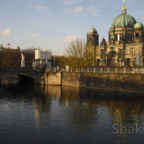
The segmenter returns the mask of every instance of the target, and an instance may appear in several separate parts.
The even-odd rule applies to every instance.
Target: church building
[[[122,11],[122,13],[114,19],[109,30],[109,39],[107,43],[103,37],[102,41],[99,45],[99,35],[96,29],[93,27],[90,29],[87,35],[87,50],[92,54],[87,57],[87,60],[91,61],[93,65],[98,66],[143,66],[144,64],[144,27],[143,23],[140,22],[140,20],[137,22],[134,17],[128,14],[125,5],[125,0],[124,1]]]

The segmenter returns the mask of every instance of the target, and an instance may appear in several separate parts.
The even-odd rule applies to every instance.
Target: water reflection
[[[142,125],[144,121],[144,94],[129,93],[101,91],[95,90],[74,88],[72,87],[46,86],[42,86],[35,86],[28,89],[28,91],[14,91],[6,89],[0,88],[0,107],[1,109],[0,116],[4,116],[3,112],[10,113],[7,111],[12,111],[12,108],[18,112],[19,112],[19,109],[23,111],[27,110],[31,112],[31,115],[27,118],[31,123],[31,135],[34,135],[36,129],[41,133],[47,133],[51,136],[50,141],[53,142],[54,138],[52,137],[57,136],[58,141],[62,139],[65,141],[72,138],[74,140],[70,143],[74,143],[77,139],[77,143],[82,141],[86,143],[90,143],[94,142],[101,143],[130,143],[135,141],[140,142],[144,141],[143,137],[139,135],[134,135],[135,139],[133,139],[133,135],[129,135],[124,130],[116,135],[113,134],[113,125],[117,125],[120,130],[121,124],[126,127],[133,126],[137,123],[140,125]],[[10,122],[12,117],[5,115],[5,117],[9,117]],[[0,125],[5,121],[0,120]],[[19,105],[15,107],[11,104]],[[19,117],[19,113],[15,114]],[[43,138],[44,141],[48,138]],[[23,115],[27,117],[27,114]],[[23,124],[25,126],[25,120]],[[43,135],[40,136],[43,137]]]
[[[97,123],[97,119],[99,119],[100,115],[98,115],[98,109],[101,107],[107,107],[107,111],[109,114],[110,119],[112,125],[117,125],[117,127],[120,131],[121,127],[122,126],[127,128],[127,129],[131,126],[135,127],[135,124],[143,125],[144,119],[143,120],[144,110],[144,106],[143,108],[144,100],[144,94],[128,93],[118,92],[120,93],[113,92],[89,90],[82,89],[70,87],[63,87],[62,89],[59,87],[52,87],[48,86],[50,87],[45,87],[45,95],[51,97],[55,96],[59,102],[59,103],[69,107],[67,111],[67,114],[70,121],[70,124],[72,124],[72,127],[76,126],[81,129],[86,128],[91,128]],[[116,139],[116,143],[126,143],[126,139],[128,135],[127,131],[123,131],[118,134],[120,139],[120,140]]]

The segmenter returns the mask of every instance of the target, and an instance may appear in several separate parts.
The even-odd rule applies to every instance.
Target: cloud
[[[68,44],[72,42],[77,40],[78,39],[82,39],[82,37],[80,36],[66,36],[68,37],[64,38],[63,42],[64,44]]]
[[[48,7],[37,5],[33,7],[37,10],[46,10],[47,8]]]
[[[10,33],[12,33],[10,29],[8,29],[4,30],[1,34],[4,36],[8,36],[12,34]]]
[[[77,7],[73,9],[72,8],[72,12],[79,12],[83,11],[83,7]]]
[[[79,3],[83,1],[84,0],[62,0],[62,3],[65,5],[71,5]]]
[[[37,34],[33,34],[30,36],[34,38],[37,37],[41,37],[41,35]]]
[[[72,14],[80,12],[81,12],[85,9],[82,7],[77,7],[73,8],[68,8],[63,10],[64,13],[68,14]]]

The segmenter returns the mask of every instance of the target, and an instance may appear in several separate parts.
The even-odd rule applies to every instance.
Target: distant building
[[[125,66],[123,65],[129,66],[133,66],[137,65],[140,66],[144,66],[144,27],[143,23],[140,22],[140,20],[137,22],[134,17],[128,14],[125,5],[125,1],[122,9],[122,13],[115,18],[109,30],[109,39],[107,43],[103,37],[103,39],[99,46],[99,35],[96,29],[93,27],[90,29],[87,35],[87,53],[88,51],[87,61],[90,61],[93,65],[100,66]]]
[[[32,65],[34,67],[42,67],[40,66],[51,68],[51,58],[52,52],[49,50],[44,50],[46,49],[42,50],[37,50],[39,49],[35,50],[35,58]]]
[[[0,51],[6,52],[9,51],[14,52],[18,50],[19,52],[20,50],[20,48],[19,47],[15,48],[11,48],[3,47],[3,45],[0,45]]]

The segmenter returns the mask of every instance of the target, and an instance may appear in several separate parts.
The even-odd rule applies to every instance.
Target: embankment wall
[[[53,73],[49,72],[50,73],[45,73],[44,77],[44,81],[43,84],[50,85],[56,85],[69,86],[80,87],[98,89],[112,90],[123,91],[140,92],[144,92],[144,75],[142,74],[119,74],[113,73],[115,74],[107,73],[102,73],[104,74],[98,73],[65,73],[67,72],[61,73],[57,72]]]

